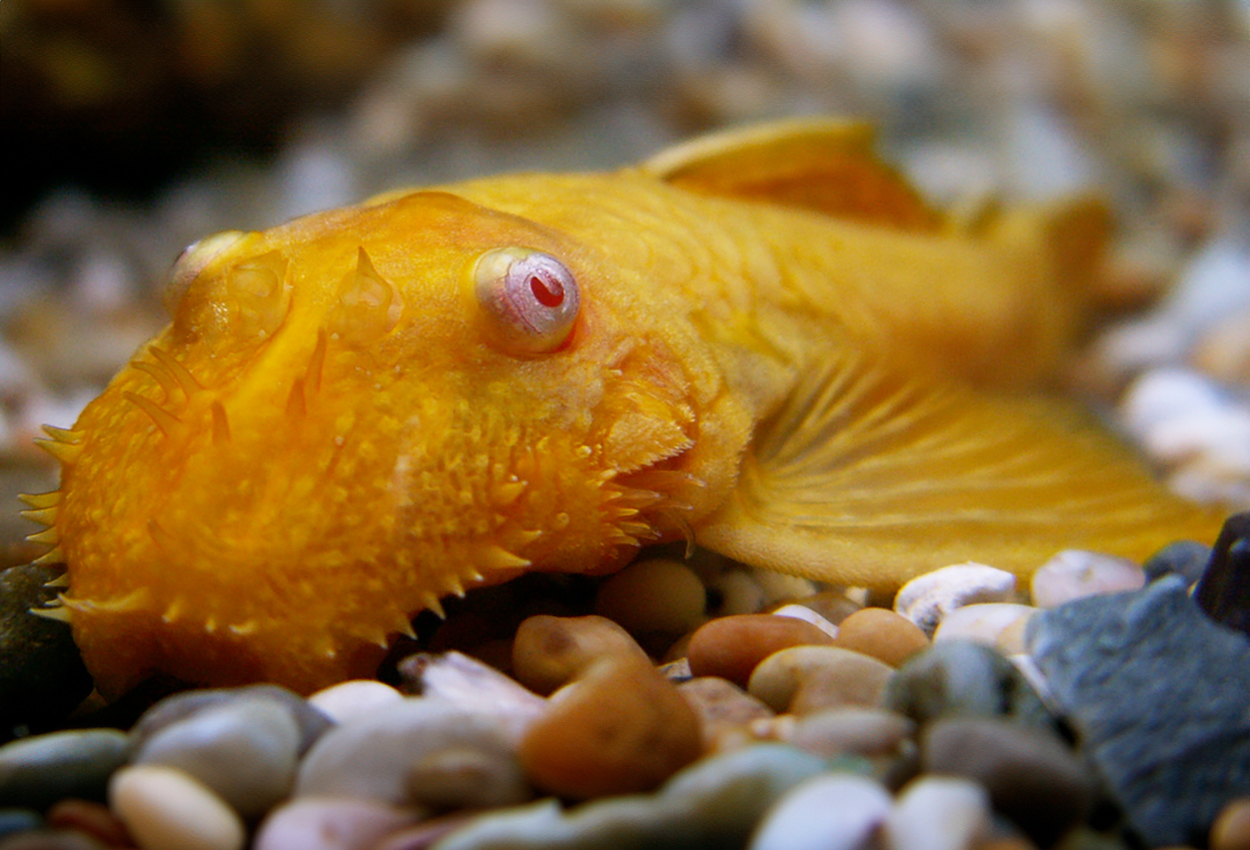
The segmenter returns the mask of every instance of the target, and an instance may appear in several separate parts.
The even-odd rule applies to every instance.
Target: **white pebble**
[[[775,616],[783,616],[802,620],[815,626],[830,636],[836,638],[838,634],[838,627],[815,611],[803,605],[795,604],[787,604],[771,612]]]
[[[894,610],[914,623],[931,636],[941,621],[949,612],[969,604],[988,602],[1011,602],[1015,599],[1016,577],[1011,573],[974,562],[950,566],[917,577],[902,587],[895,598]]]
[[[1213,413],[1224,405],[1219,388],[1207,378],[1191,370],[1166,366],[1143,373],[1129,387],[1121,401],[1120,412],[1127,428],[1138,438],[1144,440],[1158,427],[1179,418],[1201,416]]]
[[[854,850],[867,847],[873,835],[889,814],[893,802],[889,792],[876,782],[861,776],[842,773],[822,774],[804,782],[789,791],[773,806],[757,829],[749,845],[749,850]]]
[[[886,850],[966,850],[988,834],[991,824],[991,811],[987,792],[979,783],[956,777],[925,776],[908,784],[902,791],[893,809],[886,818],[883,831]]]
[[[1030,617],[1039,609],[1030,606],[1014,603],[978,603],[959,608],[949,613],[941,622],[933,637],[934,642],[956,639],[969,640],[995,647],[1004,631],[1022,619]]]
[[[122,768],[110,779],[108,796],[111,809],[124,823],[141,850],[242,850],[246,835],[241,819],[218,795],[182,771],[169,767],[140,765]]]
[[[376,710],[401,701],[404,697],[398,690],[384,683],[374,680],[361,679],[343,682],[314,693],[308,697],[308,702],[328,716],[337,723],[343,723],[353,718],[371,713]]]
[[[1064,550],[1052,558],[1034,573],[1031,579],[1032,602],[1040,608],[1051,608],[1069,601],[1087,596],[1140,589],[1145,583],[1145,573],[1139,565],[1129,559],[1083,550]]]
[[[369,800],[331,797],[310,797],[292,801],[274,810],[265,820],[258,831],[253,850],[362,850],[374,846],[388,835],[415,823],[421,815],[420,809],[400,808]]]

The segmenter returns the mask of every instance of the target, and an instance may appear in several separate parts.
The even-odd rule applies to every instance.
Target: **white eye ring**
[[[474,295],[484,317],[493,342],[508,353],[522,355],[549,352],[561,346],[567,339],[574,325],[580,306],[580,292],[577,282],[568,268],[552,255],[528,248],[508,247],[487,252],[477,259],[472,272]]]

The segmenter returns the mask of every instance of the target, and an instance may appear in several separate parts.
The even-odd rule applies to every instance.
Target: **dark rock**
[[[91,836],[76,830],[47,830],[41,829],[19,833],[0,840],[0,850],[110,850]]]
[[[43,825],[43,821],[38,812],[23,808],[6,808],[0,810],[0,839],[13,834],[38,829]]]
[[[103,801],[109,776],[125,762],[127,736],[120,731],[109,729],[91,729],[58,732],[21,739],[0,747],[0,806],[21,806],[42,811],[57,801],[69,797]]]
[[[1194,598],[1201,609],[1216,622],[1250,635],[1250,511],[1229,517],[1224,524],[1205,570],[1195,589]]]
[[[1204,846],[1213,820],[1226,800],[1250,791],[1250,640],[1206,617],[1188,594],[1182,577],[1166,577],[1137,592],[1080,599],[1038,614],[1030,624],[1027,639],[1056,706],[1074,727],[1085,755],[1105,781],[1109,793],[1123,809],[1132,828],[1148,846],[1183,845]]]
[[[897,670],[886,688],[884,707],[904,715],[921,724],[943,717],[955,715],[972,715],[1009,718],[1037,728],[1053,730],[1053,720],[1038,696],[1011,662],[991,648],[971,641],[953,640],[939,643],[910,659]]]
[[[1149,558],[1143,565],[1148,583],[1172,574],[1179,574],[1189,584],[1195,583],[1201,578],[1211,555],[1212,550],[1210,546],[1194,541],[1182,540],[1165,546]]]
[[[92,681],[84,666],[67,624],[31,614],[29,609],[41,607],[56,597],[58,590],[44,586],[60,574],[60,568],[28,564],[11,567],[0,573],[0,742],[8,738],[10,728],[19,724],[36,725],[63,718],[86,697],[92,688]]]

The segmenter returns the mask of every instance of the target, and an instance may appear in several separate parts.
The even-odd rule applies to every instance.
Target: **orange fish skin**
[[[695,533],[728,502],[756,430],[818,365],[843,347],[881,353],[923,375],[954,375],[974,386],[1030,387],[1052,376],[1081,319],[1080,291],[1059,281],[1038,217],[1006,218],[974,235],[902,231],[764,203],[703,196],[634,168],[613,174],[497,177],[428,191],[390,193],[358,206],[312,215],[264,232],[221,235],[191,251],[175,268],[170,285],[172,321],[48,447],[63,462],[49,557],[67,564],[66,616],[101,693],[113,698],[155,671],[198,685],[274,681],[304,692],[373,671],[390,639],[441,598],[533,570],[603,573],[620,567],[646,542]],[[535,249],[559,258],[580,286],[581,308],[567,340],[546,354],[510,351],[491,337],[470,283],[479,257],[505,245]]]

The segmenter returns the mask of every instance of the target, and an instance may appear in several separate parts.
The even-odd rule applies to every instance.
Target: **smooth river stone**
[[[846,617],[838,627],[838,633],[833,645],[856,651],[877,659],[893,667],[897,667],[914,655],[928,648],[930,641],[927,635],[910,620],[895,612],[882,608],[866,607]]]
[[[842,708],[812,713],[799,717],[787,735],[786,741],[807,751],[825,758],[844,756],[858,756],[868,758],[893,756],[899,752],[905,742],[914,734],[916,726],[911,720],[896,713],[877,709]]]
[[[644,650],[622,626],[605,617],[594,615],[578,617],[559,617],[548,615],[536,615],[525,619],[518,628],[512,644],[512,674],[519,682],[537,693],[547,695],[576,678],[591,664],[609,655],[627,655],[646,660],[647,656]]]
[[[749,850],[856,850],[866,848],[872,835],[885,820],[893,804],[891,794],[876,781],[855,774],[832,773],[810,779],[787,792],[765,816],[748,845]]]
[[[514,752],[513,736],[497,716],[467,712],[453,704],[425,698],[408,698],[401,702],[335,727],[311,749],[299,767],[294,796],[357,798],[395,806],[429,806],[441,808],[501,806],[524,801],[532,796]],[[465,768],[472,765],[474,781],[466,781]],[[436,799],[423,799],[425,789],[436,794]],[[459,796],[452,799],[450,788]]]
[[[241,850],[246,839],[245,829],[239,815],[210,789],[180,770],[156,765],[138,765],[124,768],[116,772],[109,783],[109,805],[123,822],[141,850]]]
[[[133,757],[133,764],[161,765],[180,769],[214,791],[245,819],[258,818],[288,795],[293,785],[300,741],[300,730],[290,712],[271,699],[252,697],[234,700],[198,711],[157,731],[142,744]]]
[[[1132,560],[1090,551],[1070,549],[1060,552],[1036,570],[1030,580],[1032,604],[1040,608],[1051,608],[1069,601],[1091,595],[1136,590],[1145,585],[1146,575],[1143,569]]]
[[[833,638],[813,624],[797,618],[770,614],[745,614],[718,618],[703,625],[692,635],[687,652],[692,674],[699,677],[712,676],[726,679],[745,689],[755,668],[765,658],[777,651],[796,646],[833,644]]]
[[[129,738],[123,733],[113,729],[88,729],[50,733],[17,740],[0,747],[0,806],[17,806],[42,810],[63,798],[74,797],[103,801],[110,775],[125,762]]]
[[[948,566],[916,577],[903,586],[895,597],[894,610],[914,623],[928,635],[932,635],[945,615],[958,608],[969,604],[990,602],[1015,602],[1016,578],[1013,574],[990,566],[970,562],[965,564]]]
[[[418,811],[362,800],[327,797],[305,797],[287,803],[273,811],[262,824],[253,843],[253,850],[368,850],[392,833],[416,823],[420,815]]]
[[[608,795],[650,791],[701,755],[702,741],[699,717],[677,690],[648,662],[628,657],[617,657],[598,662],[579,679],[551,696],[547,711],[529,727],[520,744],[519,757],[531,781],[543,791],[567,798],[581,800]]]
[[[617,622],[633,635],[662,634],[675,637],[698,626],[705,616],[706,600],[705,586],[694,571],[682,561],[665,558],[638,560],[605,580],[599,589],[595,602],[595,613]]]
[[[397,689],[379,681],[367,679],[359,679],[339,683],[312,694],[308,698],[309,704],[323,713],[336,723],[342,723],[401,701],[404,697]]]
[[[779,713],[804,714],[837,707],[874,707],[879,705],[886,686],[895,671],[889,665],[861,653],[833,646],[798,646],[775,652],[757,666],[748,683],[748,692]]]
[[[979,603],[956,609],[945,617],[934,636],[934,644],[952,640],[968,640],[1003,649],[1000,639],[1008,629],[1013,627],[1016,633],[1022,628],[1021,621],[1026,621],[1040,609],[1030,606],[1013,603]]]
[[[892,810],[886,818],[883,833],[885,850],[966,850],[978,844],[990,833],[993,815],[987,790],[977,782],[960,777],[927,775],[914,780],[902,789]]]

